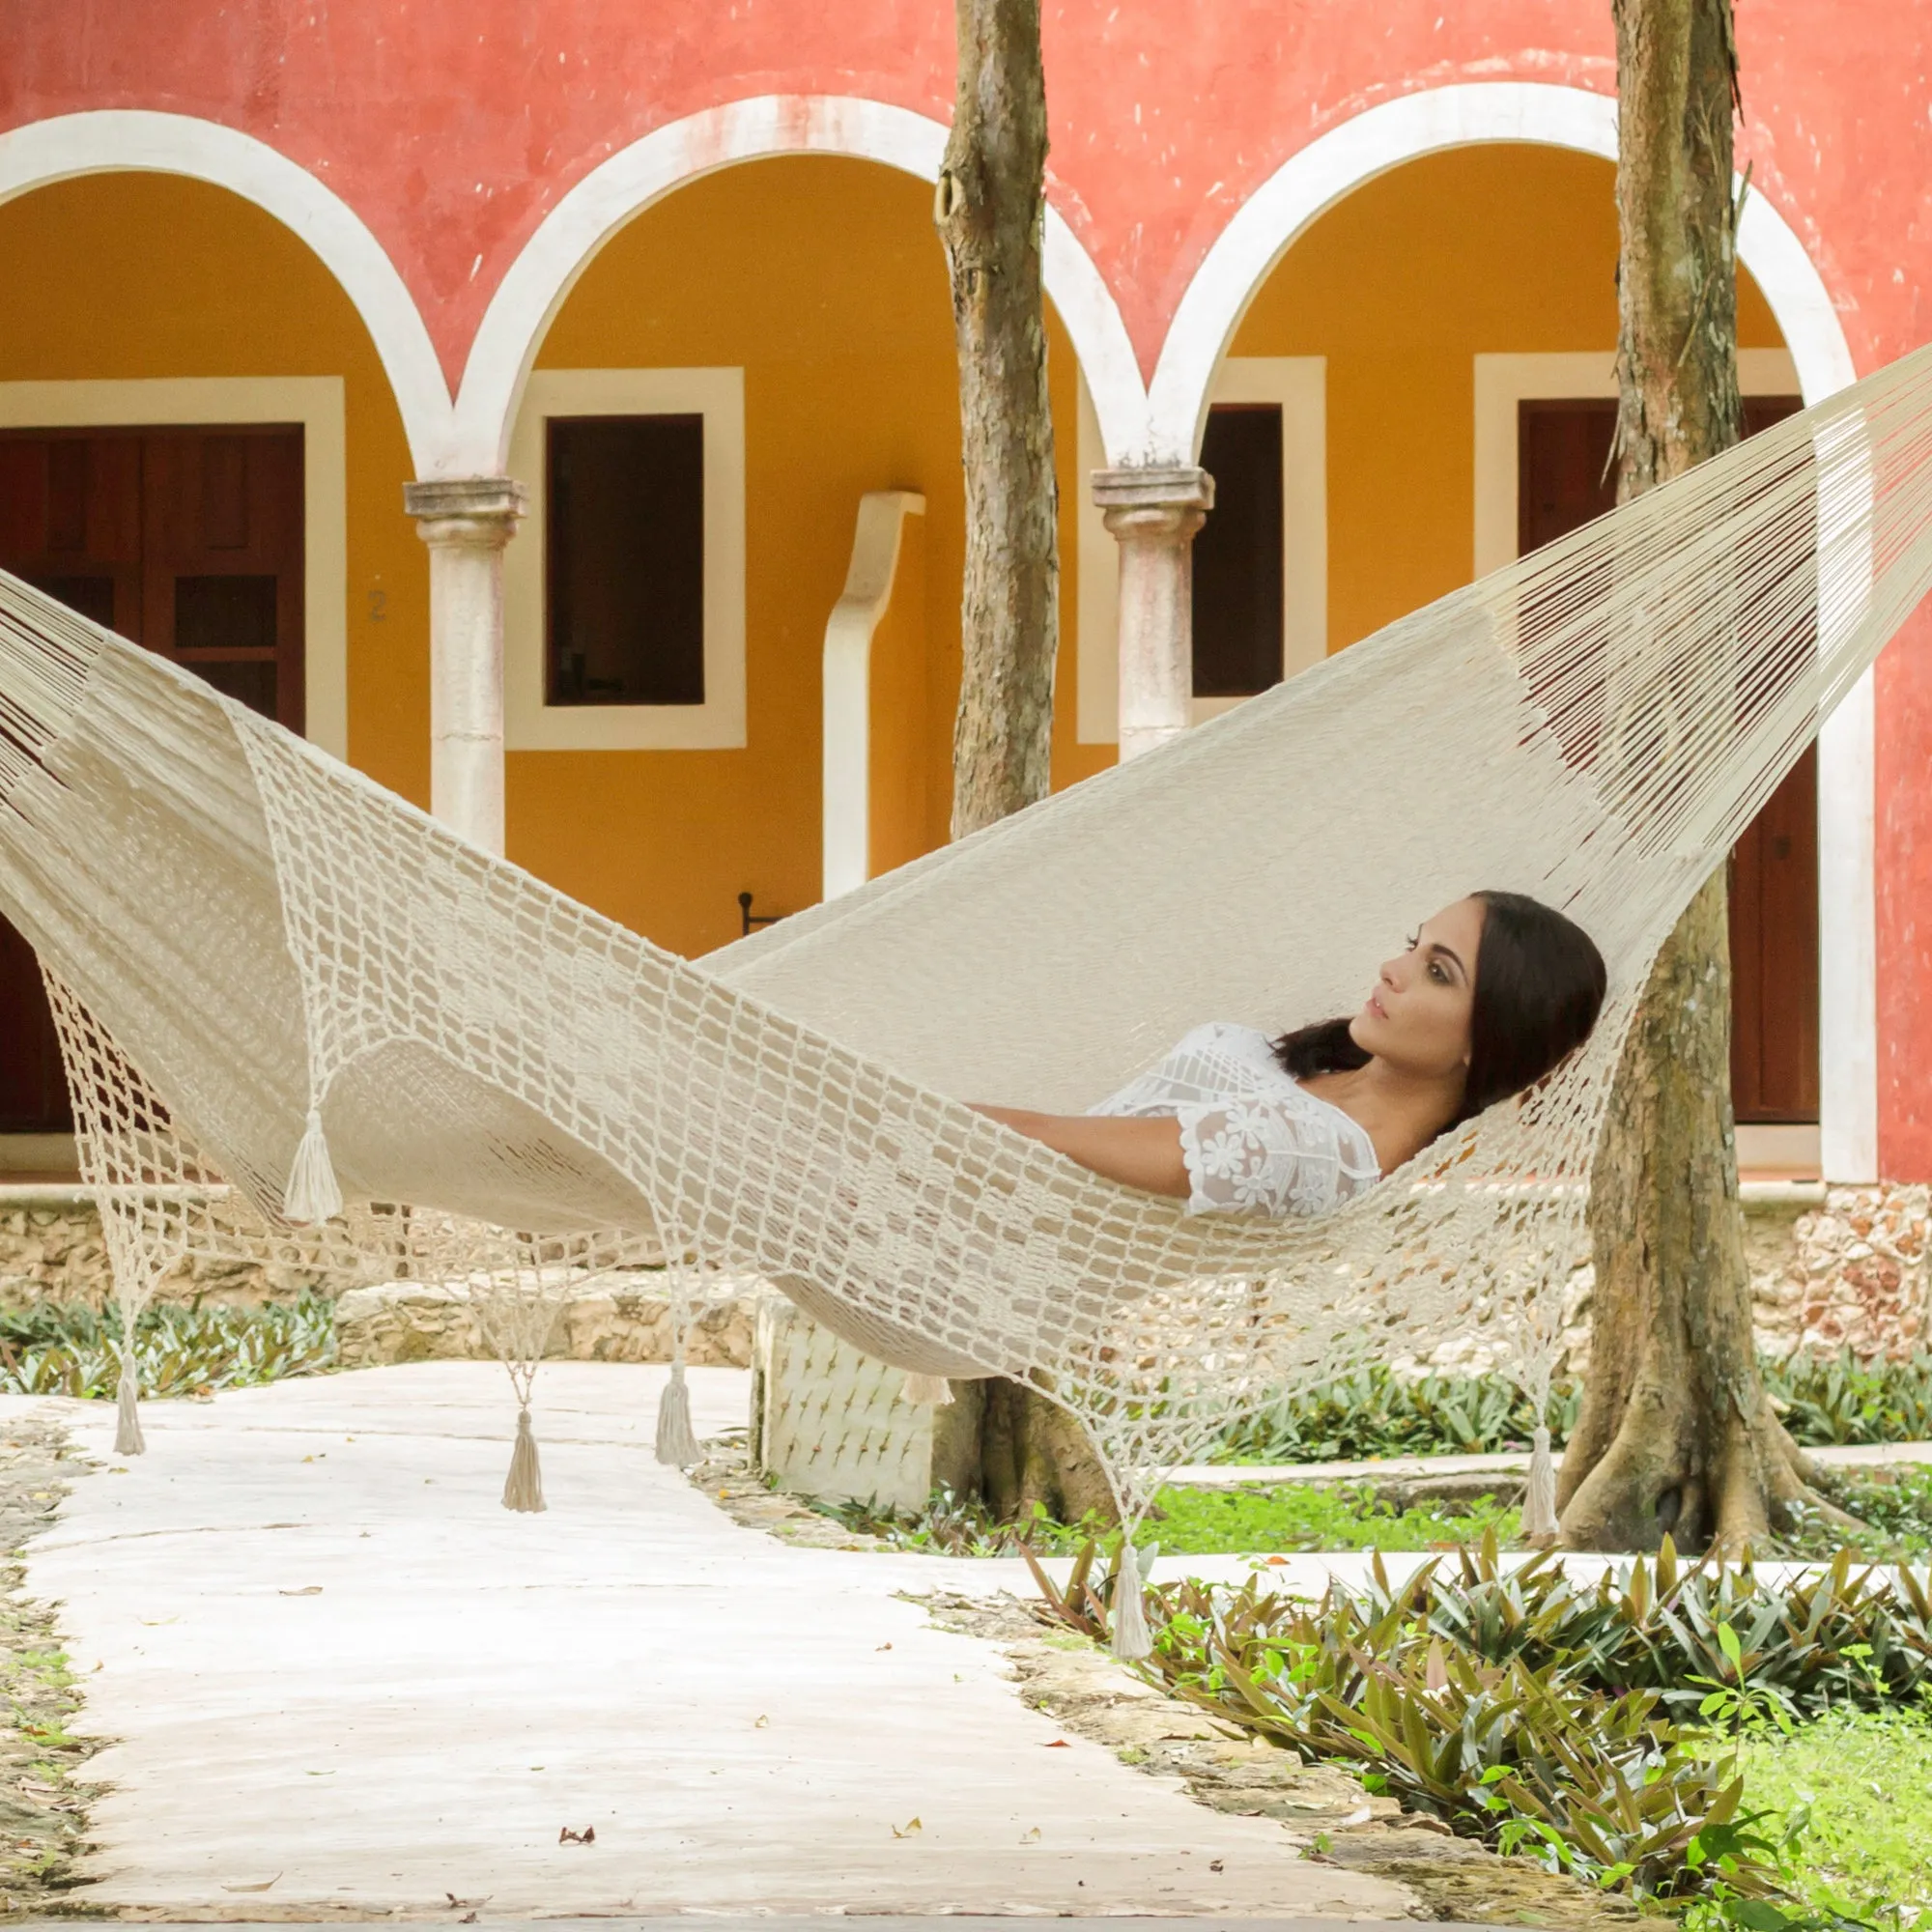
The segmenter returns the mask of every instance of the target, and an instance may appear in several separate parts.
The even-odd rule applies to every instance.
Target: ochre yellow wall
[[[175,177],[133,173],[91,176],[44,187],[0,207],[0,381],[336,375],[345,383],[350,719],[350,756],[384,783],[428,804],[428,571],[426,552],[402,509],[402,485],[412,473],[399,413],[371,341],[346,294],[302,242],[270,215],[223,189]],[[371,591],[383,592],[384,621],[371,622]]]
[[[907,570],[875,646],[874,853],[896,863],[944,842],[950,811],[950,746],[958,677],[963,524],[955,358],[945,261],[931,225],[929,185],[879,165],[831,157],[791,157],[734,166],[678,190],[630,223],[592,263],[560,310],[537,357],[540,368],[740,365],[746,371],[748,743],[742,751],[513,753],[508,763],[508,820],[511,856],[573,894],[679,952],[700,953],[737,935],[737,893],[752,890],[761,910],[790,912],[816,900],[820,877],[820,665],[825,622],[843,585],[861,494],[894,487],[923,493],[927,511],[907,525]],[[1057,320],[1050,324],[1050,376],[1059,438],[1063,550],[1071,556],[1075,456],[1073,358]],[[1073,652],[1063,649],[1055,779],[1062,783],[1112,759],[1073,746]],[[1063,638],[1074,637],[1072,571],[1063,572]]]
[[[1349,196],[1293,246],[1259,291],[1232,345],[1236,355],[1323,355],[1326,358],[1329,641],[1335,650],[1470,580],[1473,531],[1473,357],[1476,354],[1612,350],[1616,339],[1614,169],[1608,161],[1550,148],[1510,144],[1456,150],[1399,167]],[[1747,276],[1740,276],[1739,334],[1742,347],[1784,346],[1766,303]]]

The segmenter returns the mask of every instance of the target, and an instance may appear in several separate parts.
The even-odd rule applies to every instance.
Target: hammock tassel
[[[1142,1578],[1138,1554],[1130,1538],[1124,1535],[1115,1572],[1112,1599],[1112,1655],[1128,1662],[1146,1658],[1153,1650],[1144,1612]]]
[[[285,1192],[284,1218],[296,1225],[321,1225],[341,1212],[344,1205],[327,1148],[319,1108],[310,1107],[305,1130],[296,1154]]]
[[[935,1406],[951,1405],[954,1400],[947,1378],[909,1372],[905,1378],[898,1400],[908,1404]]]
[[[547,1508],[542,1487],[539,1458],[527,1406],[522,1406],[519,1413],[514,1449],[502,1497],[503,1506],[510,1510],[527,1513],[544,1512]]]
[[[661,1464],[690,1467],[703,1459],[693,1428],[689,1392],[682,1360],[672,1362],[669,1380],[661,1398],[656,1434],[656,1459]]]
[[[1524,1494],[1521,1516],[1522,1534],[1526,1542],[1546,1546],[1553,1545],[1560,1534],[1560,1524],[1555,1507],[1556,1474],[1548,1428],[1540,1426],[1533,1433],[1533,1454]]]
[[[117,1431],[114,1453],[118,1455],[145,1454],[145,1441],[138,1411],[138,1381],[131,1346],[124,1349],[118,1387]]]

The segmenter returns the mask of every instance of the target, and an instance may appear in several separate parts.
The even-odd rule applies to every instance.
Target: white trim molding
[[[730,164],[788,155],[828,154],[872,160],[935,183],[948,138],[944,125],[905,108],[861,98],[768,96],[736,100],[666,125],[607,158],[564,194],[533,232],[497,288],[472,342],[455,408],[454,436],[440,457],[445,474],[495,473],[503,469],[523,389],[550,323],[584,270],[616,232],[654,202],[681,186]],[[1134,350],[1110,290],[1067,221],[1048,203],[1044,242],[1044,282],[1093,389],[1109,450],[1129,461],[1146,443],[1146,394]]]
[[[1284,674],[1288,677],[1321,661],[1327,653],[1327,578],[1325,356],[1225,357],[1216,371],[1212,402],[1277,404],[1281,407],[1284,523]],[[1119,549],[1089,488],[1082,489],[1077,527],[1077,741],[1084,744],[1119,743]],[[1106,464],[1104,436],[1083,381],[1078,427],[1078,473],[1084,481]],[[1234,707],[1239,698],[1194,698],[1191,722],[1198,723]]]
[[[0,203],[64,180],[122,171],[174,174],[223,187],[261,208],[296,234],[330,270],[367,327],[391,387],[418,472],[426,474],[447,443],[451,402],[433,343],[411,293],[384,249],[355,213],[311,173],[262,141],[221,124],[191,116],[129,109],[84,111],[24,125],[0,135]]]
[[[251,423],[299,423],[303,429],[305,735],[339,759],[348,756],[347,545],[345,396],[342,377],[194,378],[0,382],[0,427],[14,429],[93,427],[132,429]]]
[[[526,489],[527,507],[520,535],[504,554],[504,653],[505,746],[508,751],[737,749],[746,744],[746,476],[744,379],[741,367],[695,369],[538,370],[527,378],[510,452],[511,472]],[[547,478],[545,423],[554,416],[697,413],[703,417],[703,550],[704,702],[696,705],[548,705],[545,700]]]
[[[909,491],[866,492],[860,498],[847,578],[826,624],[822,666],[822,897],[828,901],[861,886],[871,876],[870,815],[870,659],[873,637],[891,603],[901,549],[905,517],[925,513],[925,497]]]
[[[1478,354],[1474,359],[1474,573],[1479,579],[1518,558],[1519,493],[1518,403],[1528,400],[1614,399],[1618,394],[1613,349],[1588,352],[1523,354]],[[1785,350],[1746,350],[1739,353],[1740,390],[1746,395],[1795,395],[1801,393],[1795,361]]]
[[[1616,158],[1615,102],[1609,96],[1562,85],[1516,81],[1459,84],[1416,92],[1367,109],[1300,149],[1250,196],[1209,247],[1175,313],[1150,387],[1148,462],[1193,463],[1216,368],[1249,302],[1282,255],[1315,219],[1355,188],[1406,161],[1463,145],[1524,141]],[[1857,1182],[1878,1174],[1874,696],[1869,673],[1827,723],[1819,738],[1822,1041],[1821,1156],[1827,1179]],[[1763,192],[1745,194],[1737,253],[1774,311],[1807,406],[1851,384],[1857,374],[1833,299],[1802,240]]]

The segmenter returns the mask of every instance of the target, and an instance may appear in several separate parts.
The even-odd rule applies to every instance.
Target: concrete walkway
[[[439,1363],[346,1374],[144,1409],[151,1453],[116,1461],[104,1405],[55,1404],[104,1472],[79,1479],[57,1523],[30,1548],[29,1589],[61,1602],[71,1659],[88,1695],[80,1728],[116,1740],[89,1768],[111,1787],[94,1810],[91,1904],[178,1917],[294,1919],[398,1912],[559,1917],[679,1912],[1057,1913],[1400,1918],[1408,1900],[1388,1883],[1295,1858],[1273,1824],[1214,1813],[1081,1740],[1021,1705],[992,1646],[935,1630],[896,1590],[1003,1582],[1010,1567],[792,1548],[734,1523],[649,1455],[659,1369],[552,1363],[539,1376],[536,1416],[550,1512],[526,1518],[499,1508],[513,1412],[500,1370]],[[700,1435],[743,1422],[744,1377],[699,1370],[695,1382]]]

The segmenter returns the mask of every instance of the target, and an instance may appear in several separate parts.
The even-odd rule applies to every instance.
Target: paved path
[[[92,1766],[112,1787],[95,1810],[92,1904],[240,1919],[441,1909],[450,1895],[496,1916],[708,1912],[1082,1912],[1395,1918],[1407,1901],[1387,1883],[1293,1858],[1274,1825],[1216,1814],[1075,1737],[1020,1704],[991,1646],[937,1631],[895,1589],[1003,1581],[1008,1567],[791,1548],[733,1523],[648,1453],[661,1370],[551,1363],[539,1378],[537,1417],[550,1512],[522,1518],[498,1506],[513,1416],[499,1370],[440,1362],[281,1383],[199,1404],[148,1406],[149,1455],[117,1462],[104,1405],[59,1405],[105,1472],[79,1479],[57,1523],[31,1548],[29,1588],[63,1601],[70,1654],[88,1692],[83,1726],[116,1740]],[[695,1389],[701,1435],[743,1420],[743,1376],[698,1371]]]

